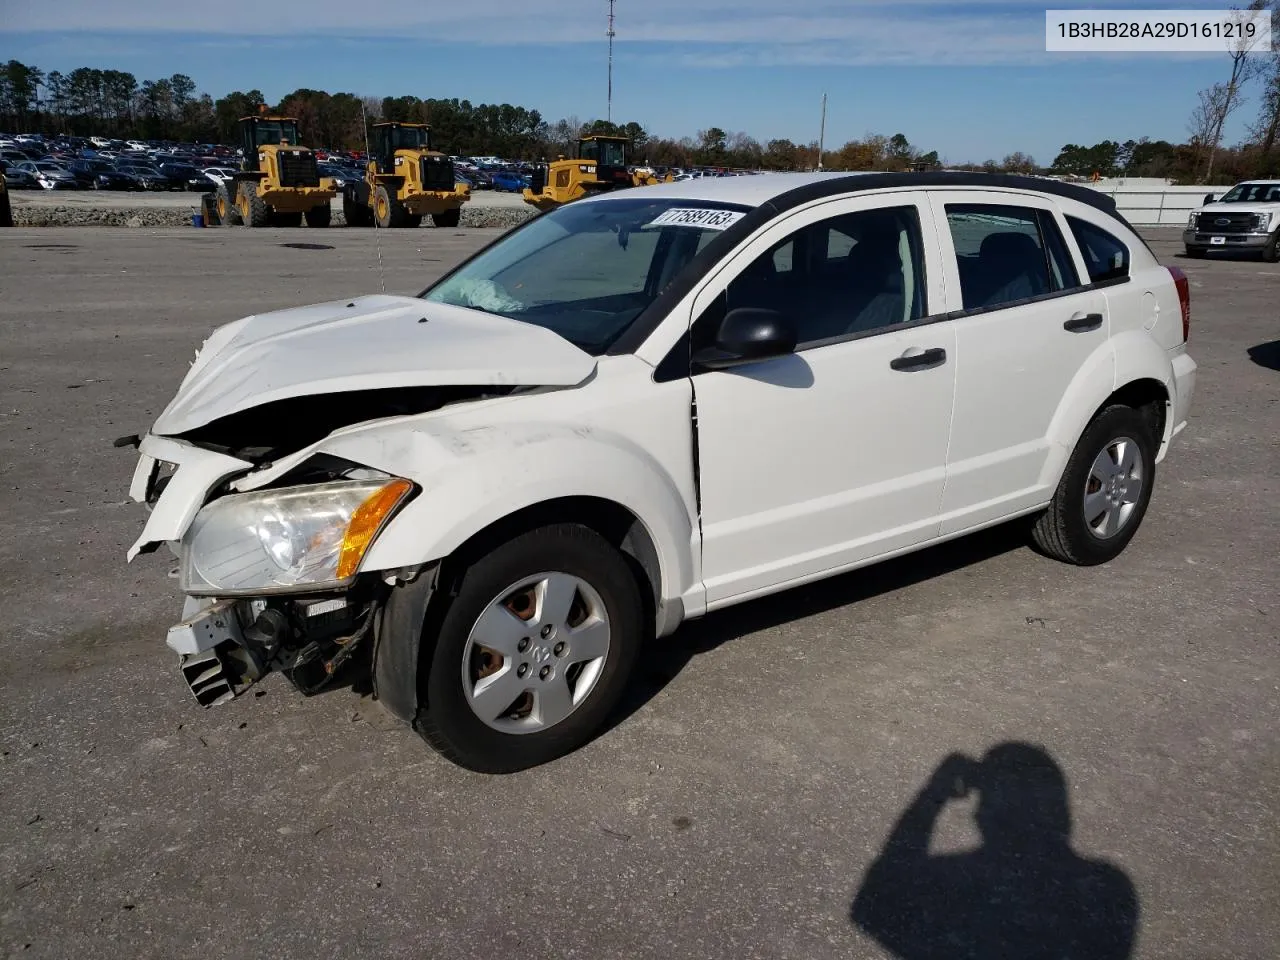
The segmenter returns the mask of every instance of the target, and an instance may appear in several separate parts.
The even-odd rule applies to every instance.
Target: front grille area
[[[282,150],[278,154],[280,181],[283,187],[319,187],[319,178],[317,163],[314,153],[307,151]]]
[[[452,161],[446,156],[429,156],[421,157],[421,178],[424,190],[429,191],[436,191],[453,192],[455,185],[455,177]]]
[[[1263,228],[1259,226],[1257,215],[1253,213],[1199,213],[1197,217],[1197,230],[1202,233],[1223,235],[1255,232]]]

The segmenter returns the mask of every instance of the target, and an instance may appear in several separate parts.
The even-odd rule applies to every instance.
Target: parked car
[[[41,186],[32,173],[27,170],[18,168],[17,164],[0,159],[0,175],[4,176],[8,189],[40,189]]]
[[[79,189],[80,185],[74,174],[63,165],[50,161],[26,161],[14,165],[16,169],[26,171],[34,178],[41,188],[49,190],[62,189]]]
[[[117,190],[127,191],[144,189],[141,183],[133,177],[118,170],[105,160],[90,160],[83,159],[70,162],[68,166],[83,187],[90,189]]]
[[[235,173],[235,169],[228,167],[207,167],[200,171],[211,183],[215,187],[226,181],[231,180]]]
[[[356,183],[363,179],[363,171],[356,171],[351,168],[341,166],[335,163],[317,163],[317,169],[320,177],[327,177],[332,178],[338,190],[343,190],[348,183]]]
[[[136,163],[118,165],[118,170],[131,176],[141,184],[144,190],[153,191],[158,191],[170,189],[169,179],[153,166]]]
[[[1280,262],[1280,180],[1260,180],[1238,183],[1218,201],[1210,194],[1200,210],[1190,215],[1183,237],[1186,254],[1191,257],[1203,257],[1212,252],[1241,250],[1259,253],[1264,261],[1271,263]]]
[[[198,169],[188,164],[175,162],[168,162],[161,165],[157,168],[166,181],[168,189],[175,190],[208,191],[209,187],[208,178]]]
[[[490,176],[491,187],[496,191],[519,192],[530,185],[530,178],[513,172],[505,171],[498,171]]]
[[[130,495],[151,508],[129,558],[169,544],[187,605],[167,638],[199,703],[229,701],[274,667],[305,692],[321,688],[360,644],[370,644],[375,696],[453,761],[480,771],[513,771],[556,758],[590,739],[620,702],[646,639],[669,634],[685,619],[1024,516],[1040,551],[1073,565],[1114,560],[1140,528],[1160,465],[1187,422],[1197,368],[1187,349],[1191,305],[1187,277],[1161,265],[1107,197],[1086,187],[982,174],[778,175],[669,184],[584,198],[531,220],[412,297],[370,295],[248,317],[213,332],[145,438]]]

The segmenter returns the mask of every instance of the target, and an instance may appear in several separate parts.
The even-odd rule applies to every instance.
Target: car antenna
[[[380,229],[375,216],[374,221],[375,245],[381,292],[386,294],[385,276],[380,243]],[[364,102],[361,101],[362,124],[366,149],[366,175],[369,162],[374,162],[371,153],[368,130],[369,129]]]

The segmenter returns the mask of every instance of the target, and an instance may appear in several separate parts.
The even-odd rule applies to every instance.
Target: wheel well
[[[1163,445],[1166,422],[1170,400],[1167,390],[1163,384],[1153,379],[1139,379],[1126,384],[1111,394],[1099,408],[1098,412],[1112,405],[1124,405],[1138,410],[1150,424],[1153,437],[1158,447]]]
[[[620,551],[627,560],[639,587],[648,623],[655,624],[661,589],[661,570],[656,548],[646,527],[630,510],[613,501],[594,497],[581,496],[552,499],[521,509],[489,525],[470,537],[444,561],[442,568],[444,574],[443,585],[452,592],[457,578],[466,566],[517,536],[539,527],[562,523],[583,525],[594,531]]]

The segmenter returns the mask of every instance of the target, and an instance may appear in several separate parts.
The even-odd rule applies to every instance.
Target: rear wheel
[[[377,225],[382,228],[399,228],[407,226],[409,215],[405,207],[385,185],[379,185],[375,191],[373,212]]]
[[[1132,407],[1116,405],[1105,409],[1088,425],[1069,460],[1049,509],[1037,520],[1032,532],[1034,542],[1045,554],[1076,565],[1097,565],[1118,557],[1135,534],[1145,514],[1154,484],[1156,439],[1152,436],[1148,420]]]
[[[232,197],[231,192],[225,182],[217,186],[215,204],[219,223],[227,226],[240,225],[242,221],[239,209]]]
[[[460,225],[461,208],[455,208],[441,213],[431,215],[434,226],[444,228],[455,228]]]
[[[428,743],[451,760],[472,770],[494,773],[514,772],[553,760],[579,747],[597,733],[622,696],[636,660],[645,623],[638,585],[623,556],[592,530],[575,524],[542,527],[513,539],[471,565],[461,576],[433,642],[423,643],[422,659],[430,658],[430,668],[419,689],[420,712],[414,726]]]
[[[264,227],[270,225],[271,211],[268,205],[258,194],[258,184],[256,180],[242,181],[239,188],[239,209],[241,221],[246,225],[252,227]]]
[[[343,216],[347,226],[370,226],[373,222],[372,212],[367,204],[351,194],[344,191],[343,200]]]
[[[308,227],[317,228],[325,228],[330,225],[332,213],[330,202],[326,202],[306,211],[305,216],[306,222]]]

